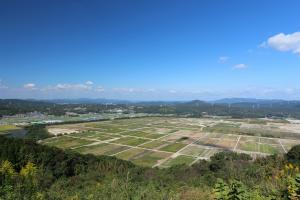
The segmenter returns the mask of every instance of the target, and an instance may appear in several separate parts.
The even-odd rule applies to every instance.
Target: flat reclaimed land
[[[155,117],[146,117],[144,118],[121,119],[98,122],[93,122],[48,126],[48,131],[55,136],[41,141],[42,144],[53,146],[78,152],[84,154],[104,155],[113,156],[121,159],[128,160],[138,165],[150,167],[159,167],[163,168],[181,164],[186,164],[191,165],[202,159],[208,159],[217,152],[228,150],[248,154],[255,158],[269,155],[286,153],[291,147],[300,143],[300,120],[282,120],[260,119],[229,119],[195,118]]]

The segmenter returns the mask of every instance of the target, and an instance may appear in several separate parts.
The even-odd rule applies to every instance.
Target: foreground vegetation
[[[139,167],[127,161],[120,160],[113,157],[86,155],[65,151],[52,147],[40,145],[31,140],[17,139],[0,137],[0,199],[99,199],[219,199],[300,199],[300,178],[299,174],[300,152],[300,146],[295,146],[284,156],[271,156],[253,161],[248,155],[229,152],[219,153],[212,157],[210,161],[200,161],[190,167],[181,165],[165,169],[147,168]]]

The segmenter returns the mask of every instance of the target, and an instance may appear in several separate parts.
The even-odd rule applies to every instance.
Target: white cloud
[[[85,84],[88,85],[92,85],[95,84],[91,81],[86,81]]]
[[[154,92],[158,91],[154,88],[151,88],[146,90],[149,92]]]
[[[248,65],[244,64],[240,63],[242,64],[237,64],[232,68],[237,69],[244,69],[248,67]]]
[[[58,84],[53,88],[61,90],[69,90],[67,89],[72,90],[90,90],[91,88],[91,86],[84,84]]]
[[[138,94],[145,93],[154,93],[158,92],[158,90],[154,88],[113,88],[112,90],[113,92],[122,93],[140,93]]]
[[[263,41],[265,42],[263,42],[258,46],[261,48],[267,48],[268,46],[267,42]]]
[[[24,84],[23,87],[23,88],[28,89],[36,89],[36,85],[33,83],[26,83],[28,84]]]
[[[91,81],[87,81],[84,83],[71,84],[69,83],[60,83],[54,86],[50,86],[45,89],[48,90],[81,90],[79,91],[85,90],[89,90],[96,89],[100,90],[100,88],[98,87],[95,88],[93,85],[95,84]]]
[[[95,85],[89,86],[84,83],[74,84],[67,83],[54,85],[45,87],[38,87],[33,83],[28,83],[21,87],[15,88],[11,87],[0,90],[0,98],[53,98],[80,98],[84,97],[91,98],[108,98],[117,99],[140,100],[187,100],[198,99],[207,100],[231,97],[235,97],[279,99],[300,99],[300,88],[286,87],[279,88],[275,87],[256,86],[241,88],[224,89],[208,88],[203,89],[199,88],[190,89],[170,88],[159,89],[147,88],[104,88],[99,85]]]
[[[103,87],[101,86],[97,86],[97,88],[96,86],[94,90],[97,92],[101,92],[105,91]]]
[[[225,56],[221,56],[220,58],[219,56],[218,62],[223,64],[227,62],[229,59],[229,57]]]
[[[88,91],[93,89],[93,86],[91,85],[84,84],[80,83],[76,84],[62,83],[58,83],[60,84],[52,85],[48,86],[41,89],[43,91]]]
[[[113,90],[117,92],[131,93],[135,92],[140,91],[140,89],[132,88],[114,88]]]
[[[300,55],[300,32],[294,32],[296,33],[288,34],[280,33],[269,38],[268,38],[267,42],[264,42],[259,46],[264,47],[269,47],[275,49],[279,51],[283,51],[284,52],[289,51],[296,54]]]

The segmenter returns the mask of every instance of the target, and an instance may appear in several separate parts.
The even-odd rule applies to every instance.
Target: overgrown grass
[[[179,156],[175,157],[177,158],[172,158],[168,159],[164,164],[163,162],[163,165],[168,166],[180,165],[187,164],[191,164],[195,159],[195,158],[187,156],[181,155]]]
[[[10,132],[10,131],[19,130],[20,128],[14,125],[0,125],[0,134],[6,134]]]
[[[274,154],[280,153],[279,152],[279,150],[275,147],[271,145],[265,144],[259,144],[259,151],[263,153]]]
[[[238,149],[246,151],[250,151],[257,152],[258,150],[258,144],[254,142],[240,142],[238,145]]]
[[[54,140],[52,140],[46,145],[52,146],[59,147],[57,148],[67,149],[76,147],[93,143],[92,141],[84,140],[86,139],[73,138],[65,136],[61,136]]]
[[[170,156],[170,154],[161,152],[151,152],[147,153],[141,157],[133,160],[132,162],[138,165],[143,166],[151,167],[154,166],[157,162],[158,161],[167,157],[168,156]]]

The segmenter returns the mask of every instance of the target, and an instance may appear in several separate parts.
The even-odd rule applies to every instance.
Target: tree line
[[[234,103],[230,104],[222,103],[215,104],[197,100],[188,102],[148,102],[142,103],[114,104],[59,104],[48,102],[39,101],[11,100],[0,100],[0,115],[7,115],[22,114],[37,111],[45,114],[61,116],[68,112],[73,112],[78,114],[95,113],[102,113],[109,112],[114,109],[121,109],[126,113],[133,111],[137,113],[164,114],[172,114],[181,116],[198,117],[206,115],[229,116],[236,118],[253,118],[274,117],[281,118],[292,117],[300,119],[300,101],[294,101],[267,102],[255,103]]]

